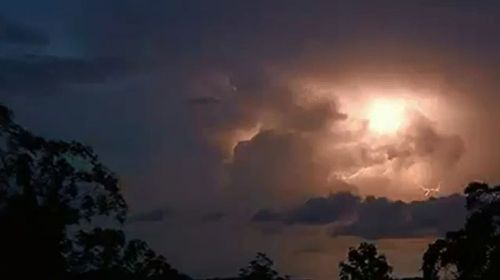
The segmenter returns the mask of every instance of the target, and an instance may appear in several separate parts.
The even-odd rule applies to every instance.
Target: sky
[[[462,225],[465,214],[462,190],[469,181],[482,180],[493,184],[499,182],[500,150],[496,141],[500,130],[497,115],[500,98],[500,5],[493,1],[444,0],[396,1],[325,1],[220,1],[46,0],[0,1],[0,100],[14,111],[19,122],[36,133],[52,138],[77,140],[92,146],[106,164],[118,174],[131,214],[125,229],[133,236],[144,238],[176,268],[195,277],[231,276],[260,250],[275,260],[280,271],[291,275],[322,280],[336,278],[338,262],[344,258],[348,248],[365,239],[376,243],[394,266],[396,275],[418,275],[421,257],[431,240]]]

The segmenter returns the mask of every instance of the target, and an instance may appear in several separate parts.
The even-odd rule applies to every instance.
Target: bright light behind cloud
[[[368,115],[369,127],[371,131],[381,134],[391,134],[397,132],[399,128],[403,125],[406,117],[405,107],[405,103],[400,100],[381,99],[379,100],[375,100],[371,105],[369,109]]]
[[[424,145],[432,145],[423,138],[414,138],[415,128],[418,132],[419,124],[423,119],[432,121],[432,129],[441,135],[446,135],[447,128],[440,120],[449,113],[442,111],[443,106],[438,106],[440,100],[426,92],[414,91],[403,88],[386,88],[368,87],[360,88],[357,92],[346,90],[336,90],[341,110],[346,113],[348,119],[338,123],[334,129],[346,129],[351,137],[348,142],[335,142],[329,146],[331,153],[325,152],[337,165],[339,157],[344,156],[353,162],[352,166],[345,168],[335,165],[330,174],[330,181],[341,180],[357,187],[359,192],[365,195],[388,196],[395,199],[410,200],[424,198],[427,192],[422,186],[433,189],[432,195],[437,195],[435,186],[444,180],[435,167],[441,161],[435,154],[418,154],[422,151],[413,150]],[[417,148],[414,141],[419,141]]]
[[[315,188],[308,188],[303,192],[321,194],[333,190],[354,190],[362,195],[382,196],[409,201],[438,195],[438,184],[443,183],[443,194],[450,183],[443,170],[456,163],[461,155],[460,144],[455,139],[453,128],[443,121],[447,116],[453,116],[451,111],[447,111],[437,91],[399,87],[381,86],[338,87],[330,84],[319,84],[312,82],[293,84],[291,103],[276,107],[265,107],[255,121],[256,127],[234,130],[221,136],[223,146],[227,148],[227,164],[231,164],[236,145],[242,141],[250,141],[251,149],[262,148],[260,143],[252,142],[252,138],[260,132],[269,130],[279,137],[268,141],[281,141],[285,138],[293,149],[286,153],[294,152],[296,148],[299,156],[306,149],[311,158],[303,158],[306,162],[304,166],[314,165],[308,172]]]

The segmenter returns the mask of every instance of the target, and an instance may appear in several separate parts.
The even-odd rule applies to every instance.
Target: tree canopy
[[[341,280],[387,280],[392,279],[391,276],[392,268],[388,263],[384,255],[378,253],[375,245],[366,242],[362,242],[357,249],[350,247],[347,260],[340,263],[339,266],[339,275]]]
[[[0,275],[15,275],[17,280],[28,277],[35,273],[38,279],[97,279],[97,276],[112,276],[122,279],[176,279],[179,274],[169,266],[164,257],[156,254],[143,241],[135,240],[127,242],[122,230],[94,228],[95,217],[107,217],[119,224],[125,221],[127,210],[127,205],[120,191],[117,177],[101,163],[91,148],[75,141],[70,142],[50,140],[35,135],[13,121],[13,114],[4,106],[0,105],[0,229]],[[92,274],[92,278],[84,278]]]
[[[258,253],[254,260],[250,261],[248,266],[240,270],[239,278],[243,280],[285,280],[289,278],[286,276],[280,276],[278,272],[273,268],[274,263],[268,256],[263,253]]]
[[[466,220],[463,228],[457,231],[448,232],[444,238],[436,240],[428,249],[424,255],[422,269],[424,274],[424,278],[429,280],[442,279],[446,277],[459,280],[471,280],[480,279],[485,280],[494,279],[498,279],[500,272],[500,236],[499,232],[500,220],[500,186],[495,186],[491,187],[486,183],[472,182],[465,188],[466,200],[466,207],[469,214]]]

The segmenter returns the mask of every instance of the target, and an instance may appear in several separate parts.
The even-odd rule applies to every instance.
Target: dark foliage
[[[239,275],[239,279],[246,280],[285,280],[290,278],[287,276],[280,276],[279,274],[273,267],[274,264],[272,260],[263,253],[258,253],[254,260],[251,261],[247,267],[241,269]]]
[[[114,174],[98,161],[97,155],[89,147],[76,142],[52,141],[34,135],[13,121],[12,114],[5,106],[0,107],[0,275],[15,275],[14,279],[30,278],[35,274],[37,279],[176,279],[178,273],[169,266],[163,257],[157,255],[142,241],[134,240],[127,243],[123,231],[96,229],[88,231],[96,217],[109,217],[112,221],[123,222],[126,215],[127,207],[118,187],[118,181]]]
[[[150,280],[161,279],[189,279],[181,275],[168,264],[163,256],[157,254],[148,247],[146,243],[140,240],[132,240],[127,243],[124,233],[118,230],[97,228],[90,232],[86,232],[80,231],[77,237],[77,248],[72,251],[69,259],[71,263],[72,279],[146,279]]]
[[[466,208],[469,214],[467,219],[463,228],[457,231],[447,233],[444,239],[439,239],[430,245],[423,258],[423,264],[422,269],[424,273],[424,279],[428,279],[432,280],[437,279],[448,278],[462,280],[480,280],[499,279],[500,271],[500,235],[498,230],[500,225],[500,186],[490,187],[488,184],[474,182],[469,184],[465,190],[467,198]]]
[[[348,257],[347,261],[341,262],[339,265],[339,275],[341,280],[387,280],[392,279],[391,277],[392,267],[388,264],[384,255],[378,254],[376,247],[372,244],[362,242],[358,248],[349,248]]]

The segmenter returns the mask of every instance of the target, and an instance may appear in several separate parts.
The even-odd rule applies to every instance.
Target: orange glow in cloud
[[[406,115],[404,102],[400,100],[381,99],[379,100],[375,100],[370,106],[367,118],[369,122],[369,126],[370,130],[376,133],[381,134],[391,134],[397,132],[405,121]]]

